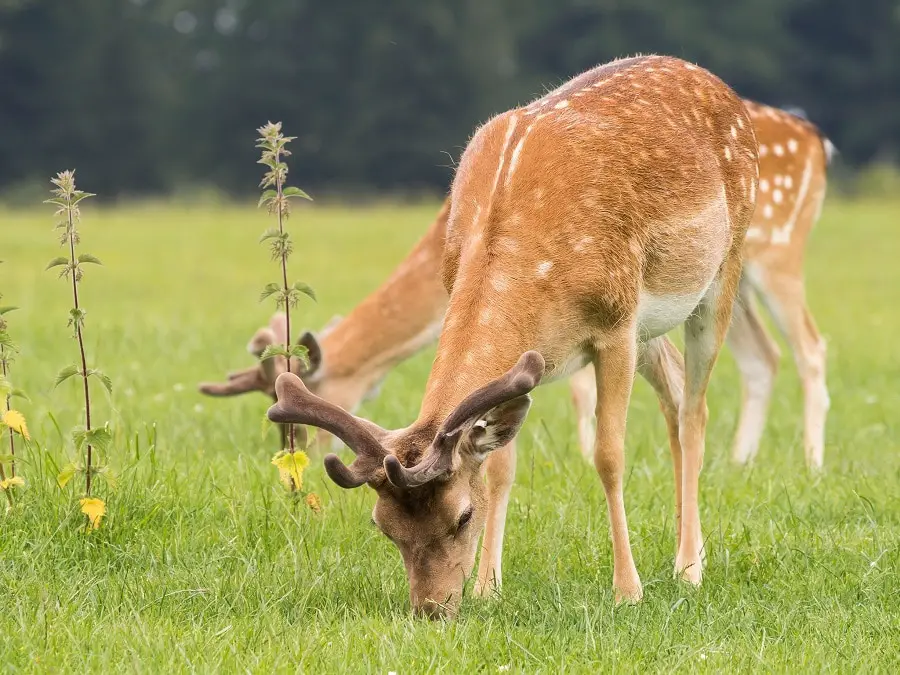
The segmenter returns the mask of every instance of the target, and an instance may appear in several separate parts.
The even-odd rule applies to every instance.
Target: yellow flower
[[[314,493],[311,493],[306,496],[305,500],[307,505],[313,512],[318,513],[321,511],[321,501],[318,495]]]
[[[89,520],[88,530],[94,530],[99,529],[101,521],[106,512],[106,506],[104,501],[98,498],[85,497],[80,500],[81,509],[82,513],[86,515]]]
[[[281,479],[288,489],[294,491],[302,488],[302,477],[304,469],[308,466],[309,460],[305,452],[301,451],[296,451],[293,453],[283,451],[276,454],[272,460],[272,464],[278,468]]]
[[[4,480],[0,481],[0,490],[7,490],[15,486],[24,486],[25,482],[21,476],[14,476],[16,477],[11,477]]]
[[[0,418],[3,424],[22,435],[26,440],[30,440],[30,436],[26,424],[24,416],[18,410],[7,410]]]

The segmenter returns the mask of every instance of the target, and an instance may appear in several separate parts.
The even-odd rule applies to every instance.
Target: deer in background
[[[647,378],[662,397],[679,395],[672,440],[676,467],[676,505],[679,515],[676,573],[689,582],[700,583],[703,551],[698,498],[707,417],[706,392],[713,365],[726,335],[741,275],[743,242],[754,210],[758,179],[757,146],[748,112],[734,92],[706,70],[674,58],[649,56],[621,60],[590,70],[528,105],[493,118],[476,132],[463,154],[454,179],[442,270],[449,305],[419,415],[409,427],[389,432],[311,393],[294,373],[282,373],[276,380],[277,403],[268,410],[271,421],[319,426],[337,436],[357,454],[349,467],[333,454],[324,458],[327,473],[341,488],[368,485],[378,493],[372,520],[399,547],[408,575],[412,608],[431,617],[456,612],[465,578],[472,572],[481,530],[488,521],[477,591],[484,593],[499,580],[503,525],[513,476],[510,445],[528,413],[532,388],[593,363],[597,378],[595,462],[606,496],[613,543],[615,599],[637,601],[643,592],[630,547],[623,495],[625,419],[635,371]],[[686,327],[684,385],[673,366],[675,350],[664,334],[681,323]]]
[[[823,464],[825,423],[829,400],[826,384],[826,345],[806,304],[803,270],[805,248],[810,234],[819,217],[826,190],[827,170],[833,150],[832,145],[813,124],[781,110],[744,100],[756,132],[759,158],[759,192],[755,213],[744,244],[744,268],[728,340],[743,381],[743,402],[732,455],[736,463],[745,464],[756,456],[764,428],[780,355],[778,346],[765,329],[756,305],[756,295],[761,297],[792,350],[804,393],[804,444],[806,463],[810,469],[821,469]],[[580,445],[586,460],[592,456],[596,389],[592,369],[586,368],[572,376],[571,388],[578,419]]]
[[[371,394],[391,369],[433,342],[438,336],[447,305],[447,293],[440,281],[439,272],[450,205],[448,201],[442,208],[433,224],[391,276],[345,317],[334,317],[317,337],[307,330],[298,340],[309,352],[309,367],[304,369],[295,358],[290,371],[302,378],[311,391],[346,410],[354,411],[365,397]],[[257,390],[275,399],[275,379],[285,369],[283,359],[269,359],[252,367],[229,374],[227,382],[199,384],[200,392],[212,396],[233,396]],[[246,348],[258,358],[269,343],[285,344],[285,323],[283,314],[275,314],[268,327],[259,329]],[[319,443],[327,442],[328,433],[318,436]]]

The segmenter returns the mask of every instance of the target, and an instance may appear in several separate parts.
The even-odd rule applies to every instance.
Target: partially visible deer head
[[[457,612],[464,583],[472,570],[486,510],[485,486],[481,476],[481,465],[490,453],[510,442],[520,429],[530,406],[529,392],[538,385],[544,370],[544,359],[536,351],[526,352],[506,374],[468,395],[439,426],[424,425],[389,431],[355,416],[311,393],[299,377],[285,372],[276,379],[277,403],[268,410],[270,421],[317,426],[339,437],[357,456],[348,467],[333,453],[323,459],[328,476],[342,488],[354,488],[368,483],[379,495],[371,518],[400,550],[408,576],[413,611],[433,618]]]
[[[225,382],[209,383],[200,383],[199,388],[200,392],[209,396],[220,397],[236,396],[250,392],[260,392],[269,396],[275,401],[275,383],[278,376],[287,370],[284,358],[276,357],[261,361],[251,367],[229,373]],[[268,326],[262,327],[256,331],[247,346],[247,351],[258,359],[269,345],[286,343],[286,316],[280,312],[273,315]],[[291,371],[306,378],[313,377],[321,367],[323,356],[319,343],[311,332],[305,331],[297,341],[308,349],[309,366],[305,367],[296,361],[292,363]],[[282,429],[282,447],[285,441],[284,429]]]
[[[286,372],[285,358],[277,357],[262,361],[251,367],[229,373],[226,382],[212,383],[200,383],[199,388],[200,392],[210,396],[221,397],[233,396],[255,391],[266,394],[275,399],[275,382],[279,374]],[[272,316],[269,325],[257,330],[247,345],[247,351],[258,359],[269,345],[286,343],[286,323],[284,314],[279,312]],[[308,330],[299,337],[298,343],[308,348],[309,367],[304,367],[293,362],[291,371],[308,378],[312,376],[321,368],[322,352],[316,337]]]

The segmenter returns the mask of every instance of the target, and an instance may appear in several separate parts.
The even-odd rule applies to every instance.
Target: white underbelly
[[[703,289],[695,293],[659,296],[644,292],[640,293],[638,308],[638,331],[639,339],[646,340],[654,338],[664,334],[685,321],[695,309],[708,289]]]

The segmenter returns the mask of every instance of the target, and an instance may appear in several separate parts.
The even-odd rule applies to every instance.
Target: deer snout
[[[417,602],[414,598],[412,601],[413,613],[415,616],[431,620],[450,619],[455,618],[458,612],[459,606],[459,600],[458,596],[450,596],[444,603],[429,599],[424,599]]]

